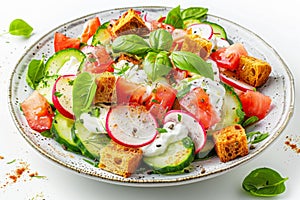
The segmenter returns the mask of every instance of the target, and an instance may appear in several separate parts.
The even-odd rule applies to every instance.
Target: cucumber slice
[[[154,173],[167,173],[179,171],[190,165],[190,164],[194,159],[194,144],[191,138],[187,137],[186,138],[170,144],[167,149],[163,154],[156,156],[149,157],[145,157],[144,156],[143,161],[153,169]]]
[[[109,22],[105,22],[107,23],[102,24],[97,30],[93,36],[92,43],[93,46],[99,45],[99,44],[103,45],[107,45],[109,44],[111,40],[111,36],[108,30],[107,31],[107,27],[108,27],[110,23]]]
[[[80,63],[79,69],[78,70],[80,71],[83,65],[85,58],[86,57],[84,53],[77,49],[72,48],[68,48],[57,52],[52,55],[47,61],[45,65],[45,73],[48,77],[49,76],[57,75],[59,71],[64,64],[72,58],[70,57],[75,57]]]
[[[204,146],[200,152],[195,155],[195,159],[199,160],[203,160],[209,158],[214,155],[215,155],[214,146],[215,144],[212,138],[213,137],[209,137],[206,142]]]
[[[205,21],[201,23],[209,24],[213,29],[214,35],[217,37],[222,38],[226,40],[227,40],[227,34],[224,28],[220,25],[219,24],[207,21]]]
[[[76,143],[82,154],[83,155],[89,157],[89,158],[99,160],[100,158],[100,150],[107,145],[110,141],[110,139],[108,135],[103,133],[96,133],[88,131],[88,130],[80,121],[76,121],[72,129],[72,135],[73,139]]]
[[[52,126],[50,132],[54,135],[54,139],[59,143],[62,144],[65,149],[74,152],[80,152],[79,148],[78,148],[76,143],[73,141],[71,131],[72,128],[74,123],[74,120],[64,117],[63,115],[58,112],[56,112],[56,114],[54,118]]]
[[[53,106],[52,95],[52,93],[53,87],[56,81],[59,76],[55,75],[53,76],[48,76],[42,79],[39,83],[36,88],[37,91],[45,97],[50,104],[51,105]]]
[[[216,125],[216,128],[217,130],[225,127],[228,126],[236,124],[239,124],[243,122],[245,114],[244,113],[242,110],[242,105],[238,96],[232,87],[225,84],[223,84],[225,88],[226,92],[225,94],[222,112],[222,118],[220,122]]]

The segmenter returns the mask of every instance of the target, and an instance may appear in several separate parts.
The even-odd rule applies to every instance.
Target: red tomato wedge
[[[120,104],[138,105],[142,105],[142,104],[144,100],[144,96],[146,93],[146,88],[143,86],[129,81],[124,78],[119,77],[116,82],[116,87],[117,103]]]
[[[233,71],[237,69],[239,64],[240,58],[243,55],[248,55],[247,51],[241,43],[234,43],[236,44],[232,44],[231,46],[218,49],[210,55],[211,59],[215,61],[219,67]]]
[[[86,54],[86,60],[84,66],[85,64],[83,71],[85,71],[96,74],[106,72],[104,71],[113,72],[114,70],[112,66],[112,65],[114,61],[113,60],[109,53],[107,52],[104,46],[91,46],[87,45],[89,46],[84,46],[81,50],[82,52]]]
[[[271,99],[270,97],[263,94],[257,91],[253,91],[249,90],[239,95],[239,97],[241,101],[244,112],[247,117],[256,116],[260,119],[262,119],[266,116],[270,109],[272,100]]]
[[[179,103],[182,108],[187,111],[194,115],[196,119],[200,121],[200,122],[204,127],[206,130],[215,124],[220,121],[220,117],[218,116],[210,102],[208,94],[201,88],[195,88],[181,99],[180,99]]]
[[[98,17],[94,17],[96,18],[93,18],[88,21],[86,26],[81,36],[80,42],[81,41],[83,43],[87,43],[90,37],[92,37],[95,33],[100,25],[101,25],[100,21]]]
[[[74,48],[79,49],[80,47],[80,40],[78,38],[74,38],[68,37],[62,33],[56,32],[54,35],[54,48],[55,52],[65,49],[70,48]]]
[[[34,91],[26,100],[21,103],[21,107],[27,121],[30,127],[34,130],[39,131],[37,132],[42,132],[50,129],[51,127],[54,115],[53,111],[50,105],[45,97],[36,91]]]

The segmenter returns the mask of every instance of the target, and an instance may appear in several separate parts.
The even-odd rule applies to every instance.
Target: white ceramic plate
[[[43,54],[47,60],[54,53],[53,42],[53,36],[56,31],[64,33],[71,37],[76,37],[82,33],[84,22],[98,15],[102,23],[113,18],[117,18],[129,8],[121,8],[92,14],[66,23],[52,30],[44,36],[27,50],[21,58],[15,68],[10,78],[9,93],[9,107],[14,121],[21,134],[32,146],[36,150],[47,158],[64,167],[85,176],[98,180],[121,185],[145,187],[169,186],[189,183],[206,180],[231,170],[255,157],[270,145],[280,134],[287,124],[293,112],[294,106],[294,83],[293,78],[288,68],[275,50],[254,33],[246,29],[235,23],[219,17],[208,15],[208,20],[222,25],[225,29],[230,40],[243,43],[250,55],[268,61],[272,67],[272,72],[268,81],[260,90],[265,94],[272,98],[272,109],[268,116],[260,122],[249,128],[248,131],[254,131],[269,132],[270,136],[265,140],[257,145],[255,149],[250,150],[249,155],[234,160],[226,163],[221,163],[217,157],[202,161],[194,162],[195,170],[189,173],[178,175],[159,175],[143,173],[137,173],[128,178],[121,177],[102,170],[91,165],[84,161],[82,156],[66,151],[55,141],[44,137],[30,129],[20,109],[20,103],[33,92],[26,83],[25,77],[28,63],[33,59],[41,59]],[[141,11],[142,15],[147,14],[155,19],[162,15],[166,15],[170,8],[160,7],[138,7],[133,9]]]

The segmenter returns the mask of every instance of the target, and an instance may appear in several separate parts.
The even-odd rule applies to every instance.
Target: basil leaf
[[[256,132],[250,132],[246,133],[247,139],[249,144],[255,144],[260,142],[267,138],[269,135],[269,133],[262,133],[258,131]]]
[[[181,14],[182,19],[184,20],[191,19],[191,18],[194,19],[198,19],[202,17],[207,14],[208,10],[207,8],[199,7],[189,7],[191,8],[184,9]]]
[[[147,53],[150,49],[150,47],[148,43],[141,37],[137,35],[131,34],[127,35],[123,35],[118,37],[113,41],[112,45],[112,49],[115,53],[122,52],[126,52],[132,54],[136,54],[138,55]]]
[[[17,19],[13,20],[10,24],[9,28],[9,32],[11,35],[22,36],[29,37],[31,34],[33,30],[33,29],[28,23],[21,19]]]
[[[150,33],[149,40],[151,47],[157,50],[164,51],[168,51],[171,49],[173,41],[172,34],[167,31],[163,29],[159,29]]]
[[[90,108],[88,107],[90,107],[96,92],[97,86],[95,82],[93,77],[87,72],[83,72],[77,76],[74,82],[73,87],[72,95],[73,101],[73,111],[75,115],[75,117],[79,119],[81,113]]]
[[[243,181],[242,185],[243,189],[255,196],[275,196],[284,192],[285,191],[285,187],[284,182],[289,178],[283,178],[279,173],[272,169],[268,168],[259,168],[254,170],[248,175],[247,175]]]
[[[168,56],[167,52],[162,51],[158,53],[154,52],[149,52],[145,58],[144,62],[143,63],[143,68],[149,79],[153,81],[157,80],[158,78],[168,74],[172,68],[172,64]]]
[[[36,88],[39,83],[44,77],[44,71],[45,67],[44,60],[44,56],[41,60],[37,60],[35,59],[31,60],[31,61],[28,66],[26,77],[26,81],[29,86],[33,89],[37,89]]]
[[[181,11],[180,6],[178,6],[169,11],[164,22],[165,23],[171,25],[175,28],[177,28],[182,29],[184,25],[183,20],[181,16]]]
[[[206,62],[199,56],[195,54],[190,52],[180,51],[173,51],[171,55],[171,58],[175,66],[180,69],[189,71],[203,76],[209,78],[213,80],[214,75],[213,70],[211,64]]]

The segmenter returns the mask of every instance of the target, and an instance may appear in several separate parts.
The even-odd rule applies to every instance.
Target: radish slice
[[[136,106],[134,107],[132,106],[123,105],[121,106],[112,107],[109,112],[106,119],[106,129],[110,137],[116,142],[122,145],[130,147],[141,147],[149,144],[154,141],[158,133],[157,130],[158,125],[156,120],[149,111],[148,111],[142,106]]]
[[[213,34],[213,28],[208,24],[193,24],[188,27],[188,33],[190,30],[192,34],[196,34],[203,38],[210,40],[212,38]]]
[[[204,128],[196,118],[192,116],[193,115],[189,113],[181,110],[171,110],[166,114],[164,119],[164,123],[172,121],[172,122],[179,123],[183,123],[186,127],[188,130],[188,136],[193,140],[195,147],[195,154],[197,154],[204,146],[206,142],[206,132]]]
[[[54,84],[52,92],[52,99],[54,106],[58,111],[59,112],[66,117],[72,119],[74,119],[73,106],[72,93],[73,85],[70,83],[73,82],[76,77],[75,75],[63,75],[58,78]]]
[[[239,90],[245,92],[248,90],[255,90],[255,87],[252,86],[246,83],[235,78],[224,74],[225,73],[220,73],[220,80],[225,83],[233,87],[234,88]]]

